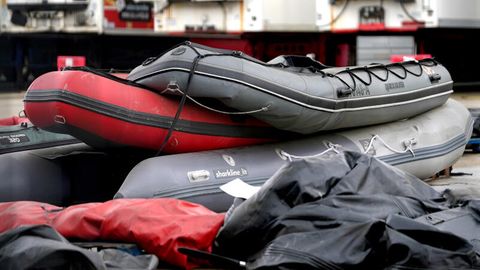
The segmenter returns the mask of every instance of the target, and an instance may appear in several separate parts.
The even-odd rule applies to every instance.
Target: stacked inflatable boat
[[[113,75],[83,68],[78,70],[68,70],[43,74],[30,85],[25,97],[25,111],[31,121],[40,128],[50,131],[70,134],[95,147],[104,149],[115,148],[131,148],[147,150],[157,150],[162,148],[163,152],[172,153],[196,151],[264,143],[273,140],[274,136],[280,136],[273,128],[256,119],[219,114],[197,106],[182,106],[183,110],[176,112],[179,105],[175,97],[163,95],[122,78],[127,75],[122,73]]]
[[[461,156],[472,131],[472,122],[469,112],[461,105],[448,99],[452,91],[453,82],[446,68],[433,59],[356,67],[332,68],[304,56],[280,56],[266,63],[247,56],[240,52],[216,49],[186,42],[179,45],[157,57],[150,58],[127,74],[112,74],[84,68],[70,69],[45,74],[34,81],[25,95],[25,113],[35,125],[48,131],[69,134],[92,146],[109,150],[121,148],[152,151],[164,155],[143,161],[132,170],[115,197],[172,197],[201,203],[214,210],[225,211],[231,201],[217,189],[222,184],[238,177],[252,184],[262,185],[280,167],[291,160],[335,153],[344,149],[367,153],[424,179],[451,165]]]
[[[253,112],[254,116],[280,129],[306,134],[327,130],[362,126],[388,122],[413,116],[443,104],[452,92],[452,80],[447,70],[432,59],[391,64],[341,68],[330,68],[307,57],[291,56],[277,57],[268,63],[264,63],[244,55],[240,52],[220,50],[188,43],[179,46],[156,58],[149,59],[130,73],[127,79],[155,89],[163,93],[170,92],[197,98],[210,98],[218,100],[230,107],[242,112]]]
[[[155,257],[148,261],[132,257],[143,251],[155,254],[163,262],[188,269],[197,267],[195,258],[216,263],[202,268],[276,269],[280,268],[313,269],[366,268],[441,268],[446,265],[458,268],[475,268],[479,265],[478,220],[474,217],[480,207],[478,201],[465,202],[463,198],[451,196],[449,200],[415,177],[426,178],[450,166],[462,155],[473,128],[470,114],[460,103],[448,99],[452,91],[452,81],[447,70],[433,59],[384,65],[332,68],[303,56],[279,56],[266,64],[236,51],[219,50],[185,42],[157,57],[150,58],[130,73],[109,73],[82,67],[48,73],[33,81],[25,96],[25,112],[29,120],[21,118],[0,119],[0,175],[4,176],[0,184],[0,201],[37,200],[41,202],[0,203],[0,249],[2,265],[53,265],[85,265],[104,270],[106,265],[157,268]],[[226,211],[233,200],[218,187],[237,178],[262,188],[249,199]],[[103,258],[69,244],[63,237],[87,242],[78,245],[102,250]],[[135,243],[135,250],[120,246],[116,253],[109,249],[120,243]],[[45,202],[66,205],[99,201],[62,208]],[[22,261],[26,249],[34,255]],[[117,243],[91,243],[98,240]],[[212,251],[222,256],[210,256]]]
[[[148,159],[138,164],[129,174],[116,195],[116,198],[131,198],[172,197],[202,204],[215,211],[226,211],[231,204],[231,198],[218,187],[238,178],[251,185],[261,185],[271,177],[278,169],[294,159],[314,157],[328,154],[336,155],[338,151],[347,150],[371,154],[379,159],[424,179],[452,165],[461,157],[472,132],[472,122],[468,112],[462,105],[452,99],[445,104],[428,112],[406,120],[379,125],[310,136],[296,140],[271,144],[163,156]]]

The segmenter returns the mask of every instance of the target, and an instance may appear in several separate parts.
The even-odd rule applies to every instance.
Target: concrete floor
[[[480,153],[475,153],[466,151],[459,161],[453,165],[452,173],[459,173],[464,175],[445,177],[441,177],[435,180],[427,182],[438,191],[442,192],[447,189],[448,189],[459,195],[471,195],[475,197],[480,197]]]
[[[461,92],[457,93],[457,92],[452,95],[452,98],[462,103],[468,108],[480,108],[480,94],[479,92],[475,92],[471,91],[473,92]]]
[[[457,190],[458,192],[476,194],[480,196],[480,153],[478,154],[470,152],[466,152],[463,156],[453,167],[453,172],[461,172],[471,174],[469,175],[442,177],[436,180],[429,181],[429,184],[433,186],[440,191],[447,188]],[[23,104],[22,100],[24,96],[25,92],[5,93],[0,92],[0,118],[8,117],[19,114],[19,112],[23,110]],[[480,108],[480,92],[469,92],[467,93],[454,93],[453,98],[461,102],[468,108]]]
[[[19,114],[19,112],[23,110],[23,99],[25,92],[13,92],[11,93],[0,93],[0,118],[4,118]]]

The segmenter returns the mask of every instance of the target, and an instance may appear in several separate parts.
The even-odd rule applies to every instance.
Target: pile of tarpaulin
[[[65,269],[155,269],[157,260],[182,268],[193,268],[199,265],[224,268],[271,269],[371,269],[395,268],[410,269],[480,268],[480,201],[470,198],[460,198],[447,194],[440,194],[420,180],[369,156],[351,152],[345,152],[314,158],[294,161],[284,166],[250,198],[234,205],[227,215],[213,212],[202,206],[174,199],[121,199],[100,203],[81,204],[64,208],[37,202],[16,202],[0,204],[0,262],[2,269],[42,269],[46,268]],[[80,248],[68,241],[112,241],[136,244],[146,255],[114,254],[109,249],[101,253]]]

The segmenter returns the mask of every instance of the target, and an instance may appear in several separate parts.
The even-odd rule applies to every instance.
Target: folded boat
[[[173,197],[202,204],[215,211],[225,211],[231,205],[231,198],[220,190],[218,187],[238,177],[251,185],[261,185],[290,160],[301,158],[312,158],[319,155],[332,154],[343,149],[367,153],[423,179],[427,178],[455,163],[462,155],[472,131],[472,119],[467,109],[459,103],[450,99],[446,104],[421,115],[405,120],[379,125],[308,137],[292,141],[256,146],[171,155],[152,158],[142,161],[131,171],[115,196],[121,198]]]
[[[118,74],[114,75],[85,68],[76,70],[69,70],[50,72],[39,77],[31,84],[25,96],[25,111],[30,120],[37,126],[48,131],[69,134],[92,146],[102,148],[125,147],[148,150],[162,150],[166,153],[178,153],[223,148],[262,143],[273,141],[275,137],[279,137],[279,131],[254,118],[244,116],[219,114],[189,103],[180,104],[178,97],[163,96],[123,79],[127,74]],[[177,110],[180,105],[182,110]]]
[[[363,126],[388,122],[405,118],[420,114],[443,104],[452,92],[452,80],[449,73],[444,66],[432,59],[389,64],[374,64],[366,66],[348,67],[328,67],[307,57],[297,56],[280,56],[267,63],[262,62],[237,51],[221,50],[187,42],[168,51],[158,57],[150,58],[130,72],[127,78],[132,81],[156,89],[161,93],[187,96],[191,99],[209,98],[219,100],[229,107],[242,112],[251,114],[279,129],[308,134],[320,131]]]

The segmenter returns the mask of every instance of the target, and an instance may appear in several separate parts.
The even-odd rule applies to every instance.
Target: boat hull
[[[460,103],[450,99],[445,105],[411,119],[373,126],[314,136],[293,141],[237,148],[165,156],[147,159],[138,164],[129,174],[117,193],[116,198],[125,197],[129,198],[170,197],[182,199],[202,204],[216,211],[226,211],[230,205],[232,199],[218,187],[238,177],[251,185],[261,185],[292,158],[303,157],[313,157],[327,150],[334,144],[336,148],[369,153],[383,161],[402,169],[423,179],[427,178],[455,163],[461,156],[472,131],[472,120],[467,110]],[[333,150],[327,153],[334,154]]]

